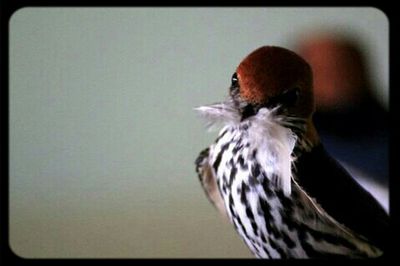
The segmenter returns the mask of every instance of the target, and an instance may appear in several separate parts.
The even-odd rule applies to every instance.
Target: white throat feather
[[[247,132],[251,151],[257,149],[256,159],[270,180],[277,186],[282,189],[285,195],[289,196],[291,194],[292,166],[293,159],[292,154],[297,138],[291,129],[284,127],[281,122],[283,118],[276,113],[278,106],[270,110],[266,108],[260,108],[256,115],[250,117],[241,122],[240,115],[237,109],[230,102],[195,108],[206,121],[209,129],[214,129],[217,127],[224,126],[232,127],[236,130],[240,130],[241,123],[250,123]]]

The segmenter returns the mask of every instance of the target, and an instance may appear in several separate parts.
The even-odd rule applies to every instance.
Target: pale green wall
[[[232,73],[242,58],[258,46],[269,44],[290,47],[305,31],[317,28],[327,28],[355,36],[362,41],[370,57],[374,81],[383,102],[388,102],[388,21],[381,11],[370,8],[100,8],[23,8],[14,14],[10,22],[10,246],[19,256],[30,257],[246,257],[251,255],[228,223],[224,224],[203,194],[194,170],[194,161],[199,151],[214,140],[215,133],[206,133],[203,125],[193,111],[193,107],[222,100],[226,95]]]

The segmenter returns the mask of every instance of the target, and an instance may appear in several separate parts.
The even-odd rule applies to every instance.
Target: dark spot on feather
[[[228,148],[230,144],[228,141],[226,144],[225,142],[225,144],[221,146],[221,150],[220,153],[224,153]]]
[[[246,205],[248,204],[246,196],[246,192],[248,191],[248,188],[246,184],[242,181],[242,188],[240,196],[240,199],[243,204]]]
[[[229,194],[229,209],[233,218],[236,218],[237,216],[234,209],[234,204],[232,196],[232,194]]]
[[[270,231],[275,238],[278,239],[282,238],[281,232],[276,228],[275,223],[269,222],[270,224],[270,229],[271,229]]]
[[[253,164],[251,168],[251,175],[255,178],[256,178],[260,175],[260,171],[259,166],[258,164]]]
[[[267,243],[267,241],[264,234],[261,232],[260,235],[261,239],[263,243]]]
[[[280,237],[280,236],[279,232],[275,229],[274,223],[275,219],[274,218],[271,214],[271,208],[270,206],[264,199],[260,198],[259,203],[258,210],[257,208],[258,213],[264,217],[264,219],[267,231],[270,234],[272,234],[278,238]]]
[[[214,163],[213,162],[213,167],[216,173],[218,170],[218,168],[220,164],[222,156],[222,152],[220,152],[217,156],[217,157]]]
[[[288,227],[289,231],[297,230],[298,228],[298,224],[295,222],[294,221],[291,216],[288,215],[287,212],[280,212],[282,220],[282,223],[286,225]]]
[[[273,197],[275,194],[273,190],[271,188],[270,183],[266,175],[262,172],[262,184],[261,182],[264,191],[269,198]]]
[[[243,233],[248,240],[249,238],[248,234],[247,232],[239,217],[236,217],[237,222],[238,222],[241,229],[242,229]]]
[[[241,153],[238,157],[238,161],[240,165],[244,164],[244,160],[242,155]]]
[[[268,233],[272,234],[276,239],[281,238],[281,234],[280,233],[275,226],[275,222],[274,224],[275,219],[272,215],[271,212],[271,208],[269,204],[262,198],[260,198],[259,203],[258,212],[262,211],[261,215],[263,215]]]
[[[240,199],[242,203],[245,207],[246,215],[250,221],[252,226],[253,232],[257,237],[258,234],[258,229],[257,225],[254,220],[254,216],[249,203],[246,196],[246,193],[250,191],[250,189],[243,180],[242,183],[242,187],[240,195]]]
[[[257,224],[253,221],[255,220],[251,221],[251,225],[253,230],[254,235],[257,236],[258,236],[258,229]],[[246,210],[246,214],[248,212],[247,208]],[[250,211],[251,213],[251,210]]]
[[[338,236],[318,231],[315,230],[309,227],[305,224],[298,225],[296,230],[300,243],[300,244],[305,251],[308,256],[316,258],[327,257],[343,257],[342,255],[336,254],[332,254],[315,250],[311,244],[307,240],[307,233],[309,233],[312,238],[317,242],[321,241],[325,241],[332,244],[337,246],[341,245],[350,249],[356,250],[356,247],[346,239]]]
[[[355,245],[347,240],[346,238],[336,236],[336,235],[326,233],[319,231],[317,231],[307,226],[306,230],[315,240],[320,241],[324,240],[325,241],[334,245],[341,245],[348,248],[352,250],[356,250],[357,249]]]
[[[230,176],[228,185],[231,186],[235,177],[236,177],[237,169],[235,166],[233,166],[230,173]]]
[[[259,201],[259,206],[260,208],[259,209],[263,212],[260,214],[264,214],[264,217],[267,218],[271,218],[273,219],[270,212],[271,210],[271,208],[269,204],[262,198],[260,198]]]
[[[257,246],[254,241],[251,243],[253,247],[256,251],[256,253],[259,253],[260,252],[258,247]]]
[[[238,162],[240,166],[243,170],[246,170],[247,169],[247,165],[244,160],[242,155],[240,154],[238,157]]]
[[[201,165],[202,164],[204,159],[206,158],[204,157],[208,157],[209,153],[209,148],[207,148],[200,152],[200,153],[197,158],[196,157],[195,164],[197,169],[195,170],[199,170],[198,169]]]
[[[321,257],[321,253],[317,252],[309,243],[305,241],[301,241],[301,245],[303,249],[307,255],[309,257],[316,258]]]
[[[248,185],[243,181],[242,182],[242,187],[243,189],[246,193],[250,191],[250,189]]]
[[[269,242],[272,248],[276,250],[279,254],[281,258],[287,258],[287,257],[285,253],[282,249],[282,248],[277,245],[272,238],[269,237]]]
[[[227,190],[225,181],[224,183],[223,181],[222,187],[223,193],[226,194]]]
[[[289,249],[290,247],[290,249],[295,247],[296,245],[294,241],[284,232],[282,230],[281,234],[282,232],[282,236],[283,240],[287,246]]]
[[[226,184],[227,183],[227,179],[225,174],[222,175],[223,184]]]
[[[282,190],[278,190],[276,193],[276,194],[282,205],[282,207],[279,211],[281,215],[281,216],[285,216],[290,220],[292,220],[292,218],[294,211],[294,204],[290,197],[285,196]]]
[[[216,143],[227,133],[227,129],[225,130],[216,138],[215,143]]]
[[[217,179],[217,186],[218,190],[221,195],[223,194],[221,190],[221,180],[219,179]]]
[[[249,178],[249,184],[252,188],[253,187],[257,184],[259,183],[257,179],[258,178],[253,177],[255,176],[249,175],[248,180]]]
[[[252,158],[255,159],[256,159],[257,151],[258,153],[257,149],[254,149],[252,153]]]
[[[269,252],[265,246],[263,246],[263,249],[267,256],[267,258],[270,258],[271,256]],[[264,237],[264,239],[265,239],[265,238]]]
[[[234,155],[240,150],[244,147],[242,146],[244,145],[237,143],[233,149],[232,152]]]

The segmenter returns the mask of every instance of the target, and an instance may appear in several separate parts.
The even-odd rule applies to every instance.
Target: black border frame
[[[6,169],[6,175],[1,175],[0,181],[0,265],[18,265],[22,264],[35,265],[47,265],[77,263],[92,263],[98,265],[123,264],[160,262],[189,263],[208,261],[209,259],[194,260],[190,259],[135,259],[52,259],[27,259],[20,257],[13,252],[9,245],[9,199],[8,195],[9,181],[9,115],[9,97],[8,93],[9,87],[9,75],[8,71],[9,65],[9,21],[14,12],[23,7],[163,7],[167,6],[186,7],[229,7],[233,6],[244,7],[349,7],[357,7],[357,5],[351,4],[347,1],[326,1],[324,6],[313,1],[300,5],[291,1],[284,3],[280,1],[257,1],[240,5],[229,5],[225,3],[212,1],[194,1],[192,6],[187,4],[181,5],[175,1],[168,4],[149,5],[146,1],[127,1],[115,0],[100,4],[91,4],[90,1],[64,0],[51,1],[47,0],[29,0],[7,1],[0,1],[0,9],[1,33],[0,37],[1,59],[1,72],[0,76],[2,99],[6,99],[6,104],[2,105],[3,111],[6,117],[6,145],[3,141],[7,153],[3,168]],[[354,260],[345,262],[359,264],[377,263],[385,265],[395,258],[399,239],[398,226],[400,226],[398,212],[399,202],[396,191],[399,187],[399,181],[398,162],[400,145],[395,144],[399,131],[396,123],[400,120],[397,116],[397,80],[395,64],[398,58],[397,41],[395,36],[397,32],[397,17],[395,4],[391,7],[382,5],[384,3],[374,4],[363,4],[359,7],[374,7],[380,9],[387,17],[389,21],[389,88],[389,126],[390,133],[389,144],[389,191],[390,213],[390,245],[385,255],[380,258],[371,260]],[[266,262],[262,260],[245,260],[253,263],[306,263],[319,262],[315,260],[295,260],[284,261],[270,260]],[[222,262],[235,263],[232,259],[216,260],[212,261],[218,263]],[[331,261],[322,261],[329,264]],[[241,263],[242,259],[237,261]]]

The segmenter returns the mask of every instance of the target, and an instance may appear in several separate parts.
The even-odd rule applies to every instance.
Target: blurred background
[[[232,74],[240,61],[253,50],[264,45],[282,46],[298,52],[313,66],[318,110],[315,121],[325,145],[388,210],[387,180],[388,156],[387,128],[388,94],[388,20],[380,10],[372,8],[23,8],[14,13],[10,21],[9,155],[10,203],[10,246],[17,255],[28,258],[253,258],[230,224],[224,222],[205,197],[194,169],[194,162],[199,152],[215,139],[217,132],[207,133],[203,124],[192,108],[225,99]]]

